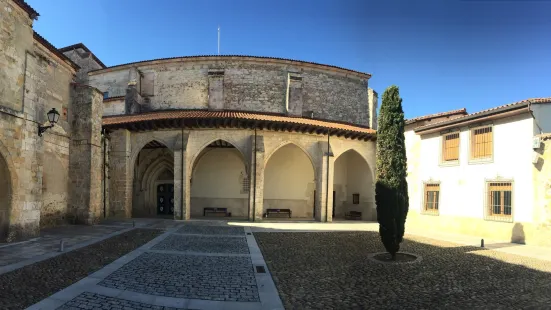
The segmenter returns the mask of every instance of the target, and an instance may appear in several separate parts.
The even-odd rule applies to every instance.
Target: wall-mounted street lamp
[[[54,125],[58,122],[60,114],[57,112],[55,108],[52,108],[47,114],[48,119],[51,125],[47,126],[40,126],[40,123],[38,126],[38,135],[42,137],[42,133],[46,131],[48,129],[54,127]]]

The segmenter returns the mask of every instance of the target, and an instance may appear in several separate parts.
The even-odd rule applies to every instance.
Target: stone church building
[[[252,221],[266,221],[277,211],[294,219],[313,219],[324,222],[343,217],[351,211],[361,212],[361,220],[375,220],[374,183],[377,94],[368,87],[369,74],[328,65],[285,59],[249,56],[191,56],[149,60],[107,67],[82,43],[58,49],[33,30],[32,25],[39,14],[22,0],[0,0],[0,170],[0,240],[11,241],[36,236],[41,228],[68,223],[92,224],[103,218],[162,217],[182,220],[218,215]],[[53,109],[59,113],[59,118],[51,129],[49,118]]]

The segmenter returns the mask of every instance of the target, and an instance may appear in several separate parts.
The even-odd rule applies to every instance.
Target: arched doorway
[[[306,153],[300,148],[294,144],[289,143],[276,150],[268,159],[264,173],[264,199],[263,206],[265,214],[270,209],[290,209],[292,213],[292,218],[301,218],[312,219],[315,215],[315,180],[314,167],[312,162]]]
[[[11,201],[12,197],[11,192],[11,177],[6,160],[4,158],[0,152],[0,242],[6,240],[8,236],[9,228],[9,223],[11,208]]]
[[[173,152],[160,142],[152,140],[143,147],[137,155],[134,170],[132,217],[162,217],[173,218],[174,214],[174,161]]]
[[[248,218],[248,201],[250,185],[248,179],[248,175],[244,159],[242,153],[229,142],[222,140],[216,140],[205,147],[195,158],[192,171],[190,197],[190,217],[218,216],[231,216],[233,218]],[[214,208],[221,210],[225,209],[226,213],[217,213],[211,212]]]
[[[354,150],[348,150],[337,158],[334,165],[333,190],[333,218],[340,219],[346,219],[346,214],[352,211],[357,212],[361,212],[361,220],[373,220],[375,209],[373,179],[371,170],[368,164],[362,156]],[[347,217],[351,219],[355,217]]]

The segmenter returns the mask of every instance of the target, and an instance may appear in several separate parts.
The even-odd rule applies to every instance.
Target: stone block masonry
[[[70,212],[77,223],[91,224],[95,223],[100,216],[102,211],[102,175],[103,155],[101,143],[101,118],[103,105],[102,98],[102,93],[96,89],[86,86],[74,85],[72,97],[73,97],[73,113],[72,124],[73,132],[70,156],[70,170],[71,189]]]

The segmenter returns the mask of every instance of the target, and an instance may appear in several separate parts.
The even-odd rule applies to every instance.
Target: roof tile
[[[103,118],[103,126],[133,123],[137,122],[158,120],[179,119],[214,118],[218,118],[222,119],[226,118],[250,120],[269,121],[284,123],[291,123],[303,125],[309,125],[355,132],[361,133],[376,134],[375,130],[354,125],[304,118],[261,114],[246,112],[224,111],[190,110],[176,110],[172,111],[166,111],[146,113],[131,115],[108,116]]]

